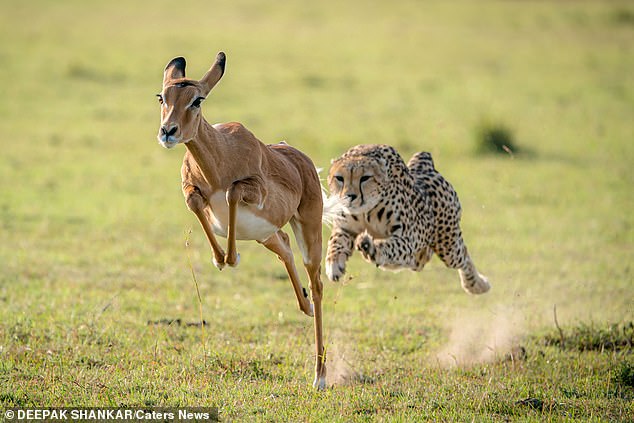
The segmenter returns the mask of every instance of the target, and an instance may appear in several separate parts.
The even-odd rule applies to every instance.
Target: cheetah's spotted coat
[[[383,145],[359,145],[350,149],[334,162],[327,177],[331,195],[337,196],[343,207],[343,211],[335,221],[328,245],[326,261],[326,272],[329,279],[337,282],[345,272],[346,262],[355,248],[360,251],[365,260],[383,269],[397,270],[402,269],[421,270],[435,252],[448,267],[458,269],[463,287],[468,293],[479,294],[486,292],[491,288],[486,278],[478,273],[470,257],[462,237],[460,226],[461,206],[455,190],[435,169],[431,154],[424,152],[416,153],[406,165],[394,147]]]

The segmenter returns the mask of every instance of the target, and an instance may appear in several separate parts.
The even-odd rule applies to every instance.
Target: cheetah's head
[[[333,161],[328,176],[328,183],[331,195],[339,198],[343,207],[349,212],[355,214],[367,212],[376,206],[386,188],[387,181],[386,166],[385,160],[363,155],[345,156]]]

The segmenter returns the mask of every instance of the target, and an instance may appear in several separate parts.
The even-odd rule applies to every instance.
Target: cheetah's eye
[[[371,177],[372,176],[366,175],[365,175],[360,178],[360,183],[362,183],[368,181]]]
[[[338,175],[336,175],[335,178],[338,182],[343,183],[344,179],[342,176]]]

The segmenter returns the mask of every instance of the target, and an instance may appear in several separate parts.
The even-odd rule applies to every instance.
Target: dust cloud
[[[515,353],[518,349],[520,340],[525,333],[525,316],[518,308],[504,306],[498,306],[491,310],[460,312],[447,325],[449,336],[447,342],[436,351],[430,354],[430,361],[444,367],[467,367],[475,364],[491,362],[508,356]]]
[[[329,338],[331,338],[328,344],[326,366],[327,364],[327,386],[340,385],[350,385],[356,380],[358,380],[358,372],[353,368],[353,364],[348,359],[352,352],[345,345],[341,337],[335,334]]]

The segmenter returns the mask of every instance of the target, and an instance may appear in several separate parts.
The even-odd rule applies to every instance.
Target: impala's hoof
[[[309,303],[308,308],[307,310],[303,309],[300,306],[300,310],[307,316],[310,317],[314,317],[314,305],[311,303]]]
[[[228,256],[225,258],[225,262],[231,267],[237,267],[240,261],[240,254],[236,252],[236,256],[234,260],[229,258]]]
[[[222,270],[225,266],[226,264],[223,257],[223,261],[218,261],[214,256],[212,259],[213,265],[219,269],[217,270]]]
[[[321,391],[325,390],[326,386],[326,381],[325,377],[316,377],[313,383],[313,387],[319,391]]]

